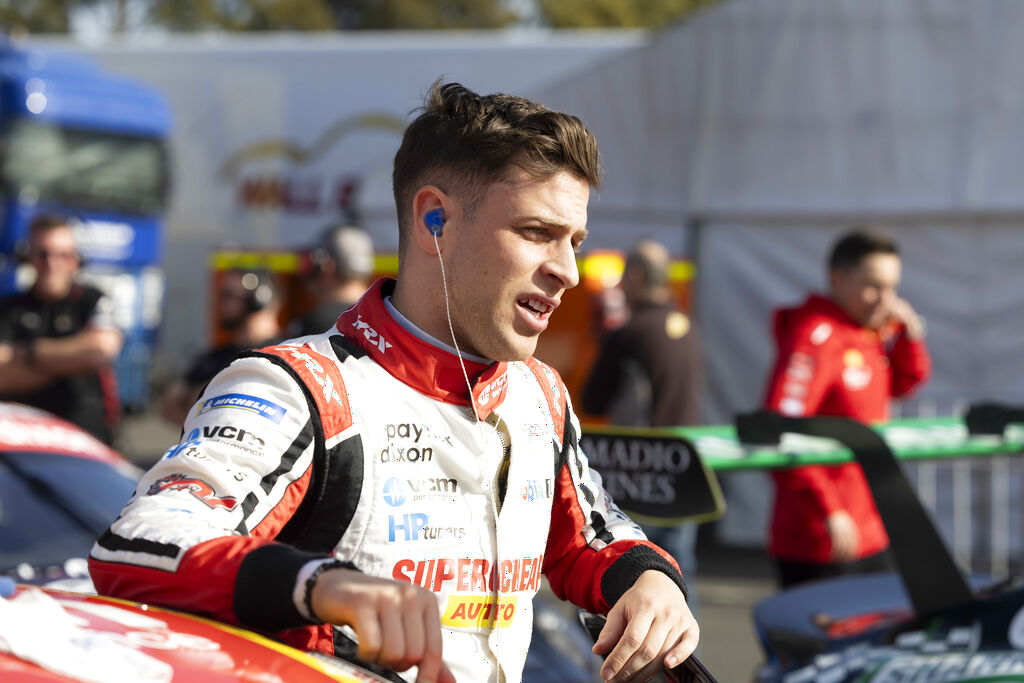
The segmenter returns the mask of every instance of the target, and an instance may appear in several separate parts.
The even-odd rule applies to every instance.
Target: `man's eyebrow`
[[[521,221],[525,223],[530,223],[532,222],[541,224],[545,226],[566,230],[571,230],[570,226],[560,220],[547,218],[539,215],[528,215],[522,217]],[[585,228],[582,232],[578,233],[581,242],[591,234]]]

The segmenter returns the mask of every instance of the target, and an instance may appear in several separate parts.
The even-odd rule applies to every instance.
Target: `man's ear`
[[[439,249],[443,246],[446,234],[446,228],[455,212],[454,201],[445,193],[434,185],[427,185],[420,188],[413,197],[413,231],[414,241],[421,249],[431,254],[437,254]]]

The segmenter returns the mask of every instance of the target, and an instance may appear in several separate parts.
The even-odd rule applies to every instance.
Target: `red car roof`
[[[44,411],[19,404],[0,402],[0,451],[22,451],[55,452],[103,461],[113,465],[119,465],[127,462],[120,454],[75,425]]]

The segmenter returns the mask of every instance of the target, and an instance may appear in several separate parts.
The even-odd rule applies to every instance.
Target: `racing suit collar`
[[[471,404],[466,383],[458,356],[421,339],[404,328],[386,309],[383,298],[393,293],[395,282],[394,278],[380,278],[371,286],[356,305],[343,313],[336,322],[336,328],[390,374],[406,385],[427,396],[448,403],[467,406]],[[464,358],[465,368],[473,388],[477,417],[482,420],[503,402],[507,387],[507,362],[483,363]]]

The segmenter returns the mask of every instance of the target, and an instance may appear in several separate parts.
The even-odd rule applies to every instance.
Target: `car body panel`
[[[90,651],[104,655],[102,681],[136,680],[140,683],[178,681],[201,683],[248,681],[255,683],[323,683],[341,681],[347,683],[377,683],[383,679],[346,662],[299,650],[256,633],[196,616],[108,597],[68,592],[19,584],[4,604],[11,607],[20,599],[29,598],[28,613],[33,616],[10,628],[41,630],[37,642],[46,641],[46,653],[40,666],[10,653],[0,655],[0,681],[37,681],[90,680]],[[62,664],[78,657],[82,667],[73,669],[81,678],[66,676]],[[67,633],[70,644],[61,637]]]

